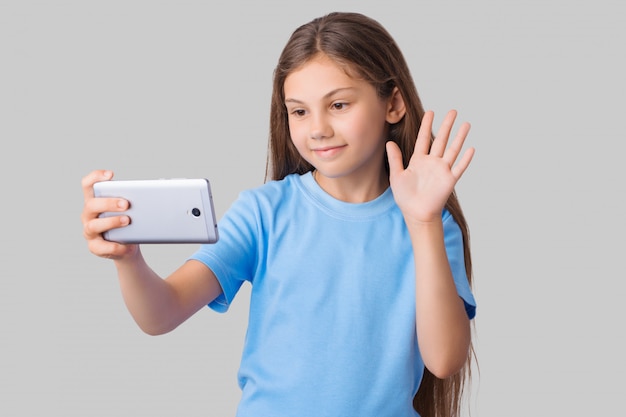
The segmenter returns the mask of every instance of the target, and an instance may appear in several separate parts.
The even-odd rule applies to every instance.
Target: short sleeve
[[[254,274],[257,259],[258,233],[258,211],[249,193],[243,192],[227,211],[218,223],[219,240],[215,243],[202,245],[189,259],[200,261],[210,268],[216,276],[222,288],[222,294],[208,305],[217,312],[226,312],[244,281],[250,281]]]
[[[464,301],[466,311],[470,319],[474,319],[476,312],[476,302],[468,281],[464,258],[464,250],[462,234],[460,227],[449,212],[445,210],[442,217],[444,232],[444,239],[446,251],[455,284],[459,295]]]

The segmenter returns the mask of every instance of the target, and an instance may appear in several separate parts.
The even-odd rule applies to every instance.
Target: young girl
[[[103,240],[102,232],[129,224],[129,218],[122,213],[129,205],[125,200],[93,197],[93,183],[113,178],[110,171],[93,171],[82,180],[85,202],[83,214],[84,235],[93,254],[114,259],[126,305],[139,326],[150,335],[171,331],[205,305],[225,312],[245,280],[252,284],[249,324],[238,378],[242,394],[237,416],[357,416],[361,417],[456,416],[471,352],[470,322],[476,311],[471,289],[471,267],[466,224],[453,188],[471,161],[473,149],[460,153],[470,125],[464,123],[447,146],[456,114],[449,111],[436,135],[431,135],[433,112],[424,112],[406,64],[395,42],[378,22],[357,13],[333,13],[304,24],[293,33],[281,55],[274,76],[267,183],[242,193],[220,221],[220,241],[203,246],[165,280],[149,268],[137,245],[122,245]],[[104,211],[120,211],[119,217],[97,218]]]

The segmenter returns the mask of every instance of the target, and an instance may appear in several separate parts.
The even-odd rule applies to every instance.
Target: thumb
[[[404,170],[402,155],[401,151],[399,147],[396,143],[392,141],[388,141],[386,144],[387,158],[388,158],[390,178],[400,173]]]

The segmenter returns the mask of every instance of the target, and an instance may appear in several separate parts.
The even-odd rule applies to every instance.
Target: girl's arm
[[[469,124],[464,123],[448,148],[447,143],[456,115],[456,111],[449,111],[431,147],[430,142],[433,117],[433,112],[427,112],[424,116],[413,154],[407,168],[403,168],[401,152],[395,143],[389,142],[387,146],[390,170],[390,181],[394,197],[403,214],[412,242],[415,261],[416,295],[416,326],[420,351],[426,367],[437,377],[444,378],[453,374],[462,368],[467,357],[471,336],[470,323],[462,301],[457,292],[446,254],[441,213],[458,180],[470,163],[474,152],[471,147],[454,166],[469,130]]]
[[[92,172],[83,178],[82,185],[85,200],[81,218],[83,225],[83,233],[90,251],[99,257],[114,259],[124,300],[131,314],[141,329],[147,333],[155,335],[171,331],[201,308],[215,299],[222,292],[221,287],[212,271],[199,261],[188,261],[166,279],[160,277],[146,264],[138,245],[125,245],[104,240],[102,233],[116,227],[123,227],[129,224],[129,218],[121,213],[128,208],[128,202],[122,199],[112,198],[94,198],[93,184],[98,181],[110,180],[113,176],[112,172],[99,170]],[[100,218],[99,214],[106,211],[120,212],[120,216]]]
[[[416,328],[421,355],[427,368],[438,378],[444,378],[452,375],[462,368],[467,358],[471,336],[469,319],[466,312],[463,300],[459,296],[453,279],[445,249],[443,227],[440,216],[439,220],[431,223],[419,223],[407,224],[411,238],[415,260],[416,292]]]
[[[199,261],[190,260],[185,263],[166,279],[161,279],[146,263],[139,250],[131,257],[115,261],[118,273],[120,287],[127,307],[136,322],[143,331],[152,335],[162,334],[173,330],[199,310],[215,299],[222,291],[220,285],[212,271]]]

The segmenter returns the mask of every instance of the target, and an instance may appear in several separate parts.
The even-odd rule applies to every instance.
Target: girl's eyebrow
[[[323,96],[323,99],[326,99],[340,92],[343,92],[347,90],[355,90],[355,88],[353,87],[341,87],[343,88],[339,88],[332,90]],[[304,102],[300,100],[293,98],[286,98],[284,103],[290,103],[303,104]]]

